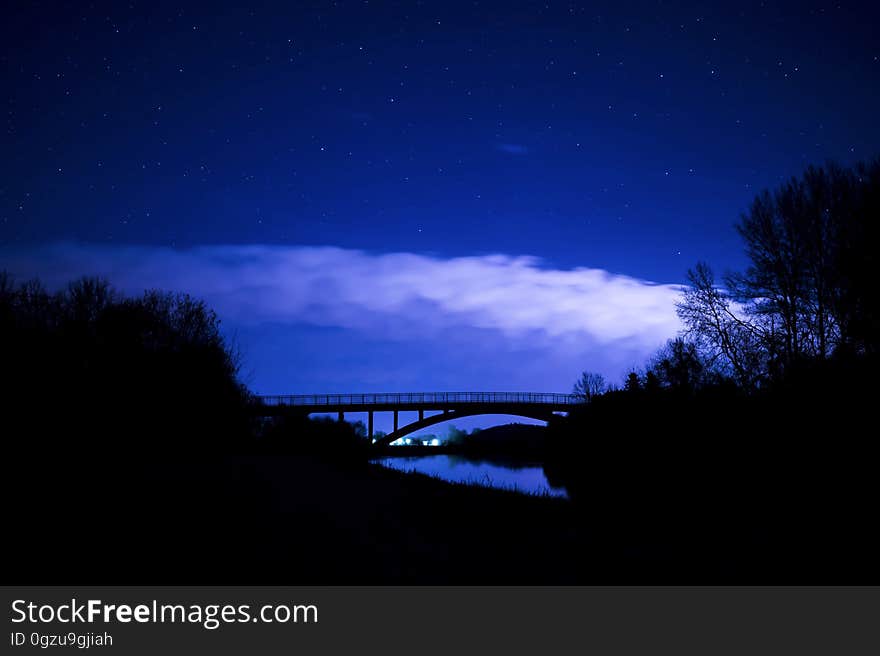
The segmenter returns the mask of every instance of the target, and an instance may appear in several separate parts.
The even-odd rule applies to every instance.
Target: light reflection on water
[[[373,461],[384,466],[406,472],[414,471],[443,479],[452,482],[472,483],[533,494],[544,494],[560,497],[567,497],[566,491],[562,488],[551,487],[540,464],[503,463],[469,459],[453,455],[439,454],[424,456],[400,456],[383,458]]]

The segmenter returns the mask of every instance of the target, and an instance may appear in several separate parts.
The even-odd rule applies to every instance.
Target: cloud
[[[529,150],[526,146],[521,144],[505,143],[501,143],[496,145],[497,150],[508,154],[519,155],[527,154]]]
[[[484,353],[512,368],[520,357],[519,370],[529,370],[537,360],[551,364],[580,359],[569,368],[588,367],[586,360],[602,363],[605,373],[636,364],[681,328],[673,306],[680,293],[679,286],[653,283],[592,268],[555,269],[530,256],[494,255],[442,258],[410,253],[377,254],[332,247],[275,246],[214,246],[185,249],[133,246],[125,247],[61,244],[3,256],[5,266],[18,278],[37,276],[55,288],[80,275],[102,275],[129,295],[150,288],[185,291],[208,301],[226,322],[241,327],[257,341],[262,326],[328,331],[340,345],[353,339],[387,343],[391,340],[409,342],[411,353],[432,353],[424,359],[436,371],[452,349],[473,359]],[[326,335],[321,342],[330,349],[333,343]]]

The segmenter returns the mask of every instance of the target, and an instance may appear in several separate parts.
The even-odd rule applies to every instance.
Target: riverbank
[[[10,554],[20,580],[109,582],[123,579],[132,583],[329,584],[521,584],[705,582],[730,579],[732,564],[726,557],[706,552],[704,544],[669,551],[646,543],[621,545],[595,532],[575,505],[565,500],[449,483],[418,474],[406,474],[370,464],[346,466],[309,457],[255,455],[181,461],[93,463],[21,463],[14,478],[31,481],[29,496],[18,495],[16,531]]]
[[[471,483],[486,487],[515,491],[520,493],[547,496],[567,497],[566,490],[562,487],[551,485],[544,471],[543,463],[519,458],[483,457],[455,454],[425,454],[427,455],[394,456],[371,460],[377,464],[403,472],[415,472],[454,483]]]

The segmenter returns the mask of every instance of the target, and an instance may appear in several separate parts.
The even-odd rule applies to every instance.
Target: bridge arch
[[[495,409],[477,409],[473,410],[455,410],[425,417],[401,427],[375,440],[375,445],[386,446],[399,439],[425,428],[441,423],[459,418],[502,414],[533,419],[548,422],[555,414],[550,411],[499,411]]]

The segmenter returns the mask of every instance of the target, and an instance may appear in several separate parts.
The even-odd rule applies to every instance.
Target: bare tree
[[[603,376],[599,373],[584,371],[575,383],[573,387],[573,394],[582,398],[585,402],[589,402],[597,396],[605,392],[607,388],[606,382]]]
[[[848,170],[832,163],[822,167],[809,167],[800,178],[792,178],[774,190],[760,193],[736,226],[743,241],[751,264],[742,272],[725,276],[724,287],[717,285],[708,266],[701,263],[687,273],[690,285],[676,309],[686,327],[685,336],[700,347],[701,355],[746,388],[757,386],[763,378],[780,376],[790,365],[804,359],[825,359],[841,347],[852,352],[877,351],[880,324],[876,288],[876,254],[880,246],[877,215],[880,204],[880,160]]]
[[[742,216],[736,228],[745,243],[751,264],[743,274],[736,277],[732,290],[754,315],[772,315],[781,337],[783,365],[805,357],[826,358],[841,341],[840,322],[834,311],[835,303],[841,292],[840,263],[853,255],[853,250],[841,240],[849,225],[862,223],[870,219],[858,209],[855,200],[863,183],[850,171],[830,162],[826,167],[809,167],[800,178],[793,178],[771,193],[766,191],[756,198],[749,212]]]
[[[743,312],[737,312],[733,301],[728,292],[716,286],[713,274],[709,266],[701,262],[687,274],[690,285],[684,292],[682,301],[676,304],[677,313],[686,327],[685,336],[699,347],[703,356],[707,359],[707,366],[731,375],[745,388],[753,388],[764,374],[765,365],[762,357],[769,335],[761,324],[752,320]]]

